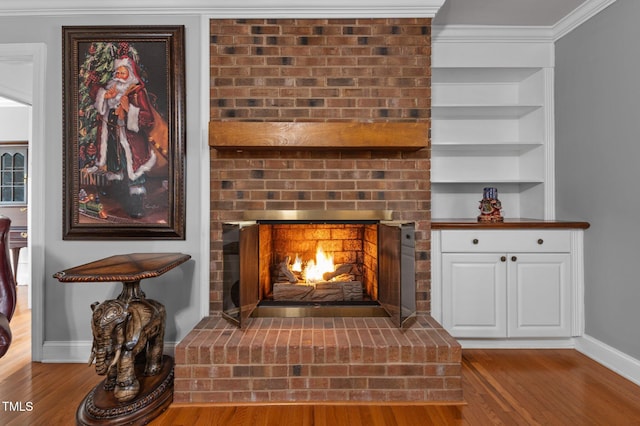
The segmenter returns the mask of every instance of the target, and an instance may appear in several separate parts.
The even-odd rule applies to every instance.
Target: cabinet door
[[[532,253],[509,254],[507,273],[508,277],[508,321],[509,337],[569,337],[571,333],[571,323],[570,254],[564,253],[530,254]]]
[[[442,290],[443,312],[443,326],[453,337],[507,337],[506,310],[507,303],[506,288],[506,264],[504,255],[495,253],[448,253],[442,255]]]

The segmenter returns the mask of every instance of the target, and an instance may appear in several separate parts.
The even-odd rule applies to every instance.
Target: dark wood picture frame
[[[62,28],[63,42],[63,206],[63,240],[112,240],[185,239],[185,189],[184,166],[186,152],[184,26],[66,26]]]

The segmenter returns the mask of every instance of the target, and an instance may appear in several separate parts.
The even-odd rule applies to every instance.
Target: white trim
[[[185,0],[178,2],[171,0],[112,0],[108,2],[92,2],[84,0],[22,0],[3,5],[0,16],[27,15],[42,15],[115,14],[164,14],[179,15],[203,13],[214,14],[218,17],[262,17],[348,17],[434,17],[445,0],[397,0],[393,2],[386,0],[307,0],[303,2],[296,0],[243,0],[239,2],[229,2],[225,0]]]
[[[91,351],[92,341],[46,341],[43,346],[43,357],[42,362],[47,363],[80,363],[87,364]],[[175,357],[175,348],[178,342],[165,342],[163,354],[170,356]]]
[[[572,336],[578,337],[584,335],[585,327],[585,307],[584,294],[585,290],[584,277],[584,230],[571,230],[571,251],[572,255],[571,276],[572,293],[571,304],[572,317],[571,324]]]
[[[46,44],[32,44],[23,48],[32,53],[33,68],[32,109],[32,135],[29,155],[31,164],[30,195],[28,214],[29,244],[31,252],[32,336],[32,361],[39,361],[43,355],[45,307],[45,300],[44,287],[46,280],[44,275],[45,269],[45,222],[47,210],[43,204],[45,198],[46,179],[45,172],[45,131],[46,127],[45,102],[46,76]]]
[[[201,36],[200,57],[202,61],[200,77],[200,103],[201,115],[200,120],[201,138],[200,155],[201,185],[200,192],[201,211],[200,236],[202,260],[200,264],[200,317],[207,317],[210,313],[210,253],[211,249],[210,226],[211,205],[210,198],[210,151],[208,133],[210,114],[210,49],[209,36],[210,16],[203,16],[201,20]]]
[[[576,341],[572,338],[546,339],[475,339],[455,338],[461,345],[463,349],[574,349],[576,346]]]
[[[617,0],[587,0],[553,26],[554,41],[556,41],[564,36],[615,2]]]
[[[550,42],[554,39],[551,27],[535,26],[522,26],[468,25],[434,25],[432,28],[432,41],[440,43],[455,42],[480,43],[494,42],[511,43],[542,42]]]
[[[545,160],[544,161],[544,216],[546,220],[554,220],[556,211],[555,202],[555,127],[555,104],[554,100],[555,88],[554,77],[556,72],[553,67],[544,67],[544,78],[543,82],[544,86],[544,112],[545,116],[544,135],[545,140],[544,147]],[[550,45],[552,59],[555,66],[555,45]]]
[[[576,340],[576,349],[580,352],[604,366],[640,386],[640,361],[590,336],[586,335]]]
[[[473,43],[501,42],[507,43],[542,42],[555,42],[615,2],[617,0],[587,0],[553,26],[546,26],[470,25],[433,25],[433,42],[444,43],[462,42]]]
[[[530,67],[554,67],[554,47],[552,35],[549,29],[545,27],[470,26],[432,26],[432,67],[467,67],[471,65],[475,67],[525,68]]]
[[[43,344],[42,358],[41,361],[45,363],[87,363],[91,352],[92,341],[48,341]]]

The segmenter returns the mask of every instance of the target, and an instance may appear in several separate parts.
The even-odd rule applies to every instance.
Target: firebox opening
[[[352,221],[348,222],[278,221],[263,220],[255,222],[258,229],[258,258],[253,260],[253,267],[257,268],[255,275],[258,279],[259,307],[308,306],[378,306],[377,223],[370,221],[359,223]],[[241,270],[233,267],[233,263],[238,263],[239,248],[233,243],[224,246],[225,263],[232,266],[227,272],[238,270],[239,274],[229,274],[225,282],[229,289],[227,305],[235,307],[242,306],[239,299]],[[227,230],[233,233],[233,226]]]
[[[381,240],[381,221],[372,217],[343,217],[339,212],[322,219],[303,211],[292,218],[279,217],[224,224],[223,231],[224,298],[223,303],[225,317],[241,324],[243,319],[253,316],[388,316],[393,314],[386,305],[385,300],[390,300],[395,304],[400,303],[401,279],[401,238],[399,228],[393,244]],[[409,282],[408,294],[415,299],[415,273],[408,273],[404,279]],[[408,256],[413,258],[413,248]],[[378,283],[383,278],[386,283]]]
[[[377,225],[350,223],[324,223],[264,224],[260,222],[261,241],[265,240],[263,253],[270,253],[269,258],[261,266],[264,270],[261,274],[262,301],[287,305],[294,304],[354,304],[377,301]]]

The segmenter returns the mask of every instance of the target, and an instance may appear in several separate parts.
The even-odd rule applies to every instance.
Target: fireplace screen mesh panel
[[[242,327],[256,307],[255,316],[390,316],[398,326],[415,311],[415,279],[413,238],[402,246],[401,234],[405,236],[414,224],[388,226],[366,221],[359,223],[351,221],[347,222],[300,223],[287,221],[274,223],[264,221],[259,223],[249,222],[228,223],[223,226],[223,263],[224,267],[223,316]]]

